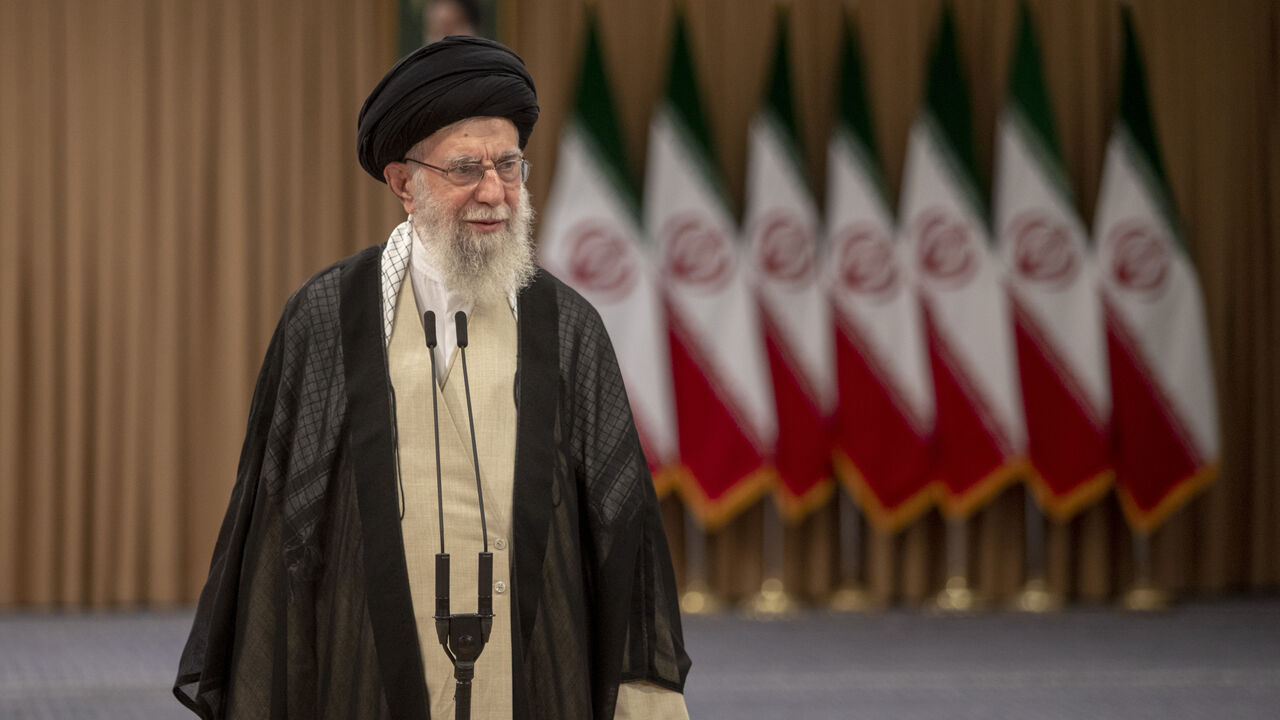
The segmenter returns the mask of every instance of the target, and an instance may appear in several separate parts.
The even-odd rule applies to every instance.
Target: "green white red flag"
[[[960,67],[953,20],[946,6],[930,60],[925,102],[910,130],[901,198],[900,231],[915,261],[928,332],[937,410],[937,467],[943,511],[951,517],[967,516],[1025,469],[1025,433],[1010,310],[999,260],[991,248],[984,195],[977,175],[967,91]]]
[[[657,242],[667,310],[681,462],[680,487],[685,502],[708,528],[720,526],[762,495],[774,477],[769,462],[776,425],[768,367],[764,356],[758,309],[743,258],[736,225],[727,202],[698,95],[696,76],[683,19],[677,14],[666,93],[650,124],[644,212],[646,229]]]
[[[1124,52],[1120,111],[1107,147],[1095,222],[1106,309],[1114,405],[1115,463],[1122,504],[1131,526],[1149,532],[1216,475],[1219,453],[1218,414],[1202,291],[1176,215],[1163,170],[1148,103],[1143,66],[1128,9],[1123,10]]]
[[[1004,259],[1014,314],[1018,364],[1025,409],[1033,490],[1042,509],[1057,520],[1064,520],[1106,493],[1113,477],[1109,443],[1111,403],[1104,323],[1096,261],[1075,206],[1069,181],[1062,162],[1041,68],[1041,53],[1025,4],[1020,13],[1008,95],[997,127],[994,214],[1000,254]]]
[[[666,327],[649,244],[640,228],[637,195],[629,175],[605,71],[594,18],[589,18],[575,105],[561,135],[556,172],[541,225],[539,263],[586,297],[601,314],[615,349],[640,437],[660,491],[666,489],[667,468],[677,460],[677,444]]]
[[[779,12],[773,68],[765,101],[749,125],[745,226],[761,309],[778,422],[775,462],[779,478],[777,500],[784,516],[795,520],[830,497],[832,444],[831,427],[836,395],[831,303],[820,282],[819,260],[824,256],[819,247],[817,211],[805,177],[791,98],[785,13]]]
[[[841,52],[841,77],[835,126],[828,143],[826,225],[828,257],[824,265],[824,280],[835,307],[835,351],[838,393],[835,461],[838,474],[873,523],[888,530],[907,525],[931,505],[932,444],[935,409],[926,339],[912,267],[903,245],[896,240],[892,213],[886,199],[869,106],[857,37],[846,23]]]

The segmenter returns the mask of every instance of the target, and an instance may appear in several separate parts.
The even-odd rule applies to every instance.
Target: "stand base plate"
[[[781,580],[776,578],[767,578],[762,584],[760,591],[748,599],[744,605],[744,611],[750,617],[758,619],[775,619],[792,616],[797,612],[798,608],[797,602],[785,589]]]
[[[1031,578],[1025,584],[1014,600],[1012,607],[1016,611],[1031,613],[1042,613],[1055,612],[1061,610],[1063,606],[1063,597],[1049,589],[1047,582],[1042,578]]]
[[[959,613],[974,612],[983,608],[983,602],[969,585],[966,577],[957,575],[948,579],[945,587],[935,598],[933,605],[934,610],[945,613]]]
[[[877,611],[883,609],[883,603],[873,594],[860,584],[850,582],[844,584],[836,590],[827,603],[828,609],[837,612],[857,613]]]

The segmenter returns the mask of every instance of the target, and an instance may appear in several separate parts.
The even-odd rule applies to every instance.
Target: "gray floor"
[[[755,622],[732,616],[686,619],[686,638],[694,664],[686,694],[694,720],[948,719],[1203,718],[1280,718],[1280,599],[1185,604],[1162,615],[1134,615],[1112,610],[1074,610],[1046,617],[996,613],[964,617],[940,617],[903,609],[870,616],[834,616],[813,612],[785,622]],[[137,614],[0,614],[0,718],[186,718],[167,691],[190,618],[186,612]]]

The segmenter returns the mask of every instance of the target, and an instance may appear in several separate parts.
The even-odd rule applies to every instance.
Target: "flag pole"
[[[863,525],[861,516],[851,497],[847,493],[837,490],[838,500],[840,567],[840,585],[828,602],[829,609],[839,612],[866,612],[880,609],[880,604],[866,588],[861,579],[863,547],[862,539]]]
[[[694,615],[703,615],[719,612],[722,608],[722,604],[711,590],[707,578],[707,533],[699,524],[693,512],[686,509],[684,513],[684,549],[686,568],[686,588],[679,601],[682,613]]]
[[[763,504],[762,550],[763,578],[760,590],[747,600],[744,608],[747,616],[758,619],[776,619],[786,617],[796,613],[797,603],[787,591],[783,579],[783,555],[784,531],[780,514],[776,502],[766,498]]]
[[[1060,610],[1063,605],[1062,597],[1050,589],[1046,577],[1045,518],[1035,501],[1031,490],[1027,489],[1024,496],[1026,535],[1025,552],[1025,562],[1026,582],[1016,597],[1013,606],[1015,610],[1033,613],[1042,613]]]
[[[1134,566],[1134,582],[1121,600],[1123,605],[1128,610],[1148,612],[1167,609],[1169,602],[1168,593],[1155,586],[1152,578],[1150,552],[1150,534],[1139,530],[1131,530],[1133,546]]]
[[[946,550],[948,578],[944,587],[935,598],[933,606],[936,611],[951,613],[973,612],[981,608],[981,603],[976,593],[971,587],[968,576],[968,533],[967,520],[963,518],[949,518],[947,522]]]

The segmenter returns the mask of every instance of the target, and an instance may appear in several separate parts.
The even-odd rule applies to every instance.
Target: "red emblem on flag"
[[[784,210],[771,212],[756,224],[760,231],[760,240],[757,251],[757,261],[765,276],[782,283],[795,284],[807,281],[814,269],[815,244],[809,228],[793,213]]]
[[[1043,212],[1033,211],[1022,214],[1013,221],[1009,231],[1013,239],[1013,267],[1018,275],[1025,280],[1055,289],[1062,289],[1070,285],[1078,274],[1081,261],[1066,228]]]
[[[900,285],[900,273],[895,260],[893,244],[885,233],[874,227],[866,225],[850,225],[842,229],[837,236],[839,281],[849,291],[880,301],[892,299]]]
[[[1158,297],[1167,285],[1167,280],[1171,260],[1168,239],[1145,222],[1135,220],[1119,223],[1107,237],[1111,248],[1110,275],[1115,284],[1126,290],[1152,300]]]
[[[625,231],[615,225],[591,220],[577,223],[568,233],[570,250],[568,265],[571,284],[580,291],[591,295],[592,300],[611,302],[625,297],[636,284],[638,272]]]
[[[673,217],[664,224],[662,231],[666,275],[673,280],[707,291],[714,291],[723,287],[730,279],[734,261],[734,250],[728,238],[718,229],[709,224],[697,214],[687,213]]]
[[[939,289],[954,290],[965,286],[977,273],[979,262],[976,249],[973,245],[970,232],[963,220],[950,216],[944,211],[935,209],[923,213],[915,224],[916,230],[918,261],[923,276]]]

